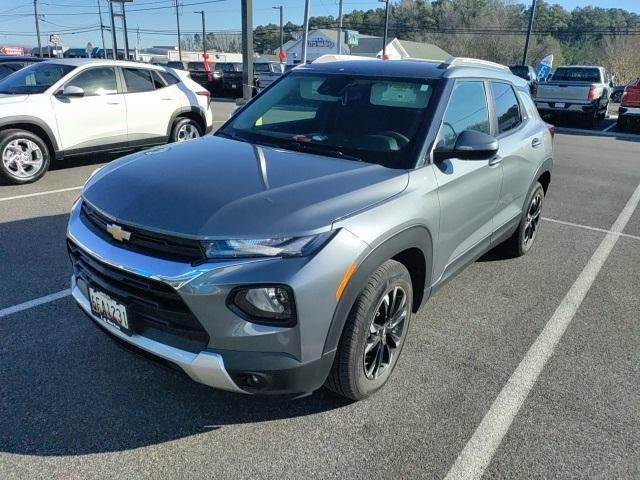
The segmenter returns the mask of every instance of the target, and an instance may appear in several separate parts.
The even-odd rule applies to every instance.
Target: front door
[[[127,141],[127,123],[126,112],[123,95],[118,92],[115,69],[111,67],[92,67],[82,71],[65,83],[65,86],[75,86],[83,89],[84,93],[81,97],[66,97],[59,93],[50,97],[57,124],[63,150],[67,153],[82,151],[98,150],[112,146],[125,146]]]
[[[438,240],[438,265],[434,265],[435,278],[439,277],[444,280],[489,246],[493,227],[492,222],[497,206],[502,178],[502,170],[500,165],[491,165],[491,160],[464,160],[454,158],[433,164],[433,168],[438,186],[438,196],[441,209],[440,232]],[[484,82],[480,80],[458,80],[454,85],[444,117],[437,142],[439,148],[453,148],[460,133],[466,130],[474,130],[490,134],[491,130]]]

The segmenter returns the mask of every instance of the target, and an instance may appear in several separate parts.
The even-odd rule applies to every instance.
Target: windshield
[[[289,75],[245,107],[219,134],[254,143],[276,146],[281,148],[359,160],[395,168],[413,168],[412,152],[419,143],[425,130],[426,113],[433,90],[434,82],[429,80],[374,78],[347,75],[319,74],[297,72]]]
[[[43,62],[41,63],[36,63],[19,71],[0,81],[0,94],[37,94],[42,93],[74,69],[74,66],[55,63]]]
[[[596,68],[558,68],[553,75],[552,80],[555,81],[567,81],[590,82],[600,82],[600,71]]]
[[[237,72],[242,71],[242,64],[228,63],[223,63],[222,66],[222,71],[225,72]]]
[[[204,62],[189,62],[188,65],[188,69],[191,70],[199,70],[203,71],[205,70],[205,66]]]

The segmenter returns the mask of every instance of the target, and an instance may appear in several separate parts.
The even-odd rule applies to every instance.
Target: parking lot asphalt
[[[485,478],[636,478],[640,476],[640,235],[640,210],[632,211],[622,235],[609,233],[640,184],[640,142],[615,138],[557,134],[555,166],[537,244],[527,257],[507,260],[497,252],[488,253],[435,295],[413,320],[404,351],[389,385],[368,400],[352,404],[322,390],[301,399],[241,396],[211,389],[123,350],[84,317],[66,294],[70,271],[63,241],[68,211],[79,190],[41,193],[80,186],[96,167],[113,157],[80,159],[50,172],[35,185],[0,187],[0,479],[47,478],[445,478],[463,450],[479,457],[471,440],[485,424],[488,414],[539,338],[584,273],[593,271],[593,257],[606,241],[615,242],[581,303],[569,295],[577,310],[523,402],[483,468]],[[61,298],[17,311],[11,307],[61,291]],[[233,104],[224,104],[216,114],[219,122],[225,118]]]

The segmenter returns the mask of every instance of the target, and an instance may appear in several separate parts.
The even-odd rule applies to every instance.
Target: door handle
[[[114,101],[107,101],[107,104],[110,105],[120,105],[120,102]]]
[[[542,143],[540,139],[538,138],[534,138],[531,143],[531,146],[535,148],[541,145]]]
[[[496,155],[491,159],[489,160],[488,165],[490,166],[494,166],[498,165],[502,162],[502,158],[500,155]]]
[[[161,100],[164,100],[169,101],[173,99],[170,97],[161,97]]]

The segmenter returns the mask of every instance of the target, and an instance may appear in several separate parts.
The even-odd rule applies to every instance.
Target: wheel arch
[[[167,129],[167,137],[170,139],[174,125],[177,119],[182,117],[191,119],[197,122],[201,128],[204,136],[207,127],[207,123],[204,115],[199,107],[192,106],[190,107],[182,107],[176,110],[172,115],[169,123]]]
[[[53,132],[46,123],[36,117],[24,116],[12,116],[0,119],[0,131],[12,129],[19,129],[28,131],[42,138],[49,150],[50,156],[58,159],[62,157],[62,152],[59,148],[57,141]]]
[[[422,304],[429,298],[432,274],[433,243],[431,234],[425,226],[417,225],[405,229],[391,236],[378,244],[357,262],[357,267],[342,295],[336,307],[323,349],[324,353],[336,350],[347,318],[358,296],[365,286],[373,273],[386,261],[392,259],[402,263],[408,270],[412,280],[413,292],[413,303],[412,310],[416,313]]]

